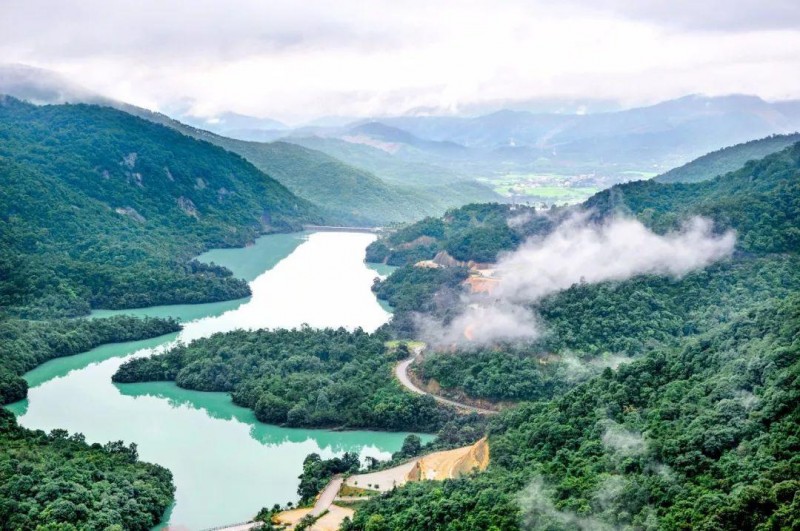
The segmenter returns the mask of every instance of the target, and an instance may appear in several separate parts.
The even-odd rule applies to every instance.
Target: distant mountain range
[[[296,193],[318,204],[333,219],[348,223],[381,224],[439,214],[445,209],[476,201],[508,201],[493,190],[509,195],[514,187],[514,201],[523,201],[537,186],[574,187],[595,190],[631,180],[665,173],[711,151],[769,136],[790,134],[800,130],[800,101],[767,102],[755,96],[735,95],[716,97],[693,95],[641,108],[614,110],[610,102],[563,102],[538,108],[564,110],[568,112],[539,112],[505,109],[479,116],[399,116],[347,121],[345,117],[325,119],[293,129],[278,121],[228,112],[212,118],[199,118],[180,112],[181,121],[91,93],[54,73],[17,65],[0,68],[0,92],[37,102],[83,101],[111,106],[209,141],[242,155]],[[735,156],[725,171],[741,166]],[[532,101],[515,108],[537,109]],[[357,185],[361,197],[345,189]],[[753,156],[763,156],[763,150],[754,150]],[[306,148],[293,150],[291,143]]]

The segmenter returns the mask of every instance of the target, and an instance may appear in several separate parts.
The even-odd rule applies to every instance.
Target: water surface
[[[363,263],[364,249],[375,236],[367,234],[324,233],[265,236],[248,248],[209,251],[199,258],[231,268],[235,274],[250,281],[253,294],[247,299],[200,305],[173,305],[134,310],[93,312],[95,317],[124,314],[177,317],[185,321],[184,331],[159,338],[103,346],[79,355],[49,361],[24,376],[31,387],[28,399],[9,406],[24,427],[48,430],[58,428],[85,433],[88,442],[119,440],[137,443],[141,459],[161,464],[172,471],[177,489],[176,502],[165,519],[171,525],[199,529],[247,520],[262,507],[297,500],[296,490],[304,456],[314,451],[328,458],[346,451],[357,452],[362,456],[387,457],[400,448],[405,433],[292,429],[258,423],[251,411],[234,405],[227,394],[188,391],[166,382],[114,385],[110,379],[121,363],[133,356],[148,356],[176,341],[185,341],[239,328],[297,327],[304,323],[315,327],[336,326],[373,330],[388,320],[389,314],[376,300],[369,289],[376,274]]]

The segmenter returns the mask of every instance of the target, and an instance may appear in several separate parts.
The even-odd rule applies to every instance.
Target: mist
[[[698,217],[692,218],[678,230],[662,235],[654,233],[637,220],[628,218],[616,218],[603,223],[592,222],[586,212],[571,216],[544,238],[533,237],[524,242],[518,250],[500,256],[494,274],[500,281],[491,294],[472,294],[461,297],[461,313],[446,325],[428,317],[418,320],[419,333],[430,344],[438,347],[455,345],[467,349],[500,342],[534,341],[546,331],[530,308],[531,304],[548,295],[564,290],[577,283],[595,283],[626,280],[638,275],[649,274],[679,278],[692,271],[703,268],[730,255],[734,248],[736,237],[733,231],[715,235],[711,221]]]

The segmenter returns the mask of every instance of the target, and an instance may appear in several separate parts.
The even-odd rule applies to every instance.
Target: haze
[[[328,115],[357,117],[408,114],[469,114],[507,107],[576,112],[646,104],[692,93],[718,94],[749,93],[768,100],[789,99],[800,93],[800,3],[780,0],[755,2],[681,1],[657,4],[622,0],[570,1],[556,6],[534,1],[406,2],[341,2],[230,1],[165,2],[150,0],[132,2],[13,0],[0,5],[0,62],[27,64],[55,70],[100,93],[155,110],[206,117],[231,112],[278,119],[295,124]]]

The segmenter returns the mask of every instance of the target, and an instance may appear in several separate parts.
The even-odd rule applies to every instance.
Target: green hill
[[[382,225],[400,222],[409,222],[427,215],[439,215],[449,208],[478,200],[492,200],[500,198],[486,187],[474,181],[455,181],[450,179],[421,186],[414,183],[405,184],[380,177],[370,171],[345,163],[319,150],[283,141],[269,143],[245,141],[225,137],[181,123],[161,114],[126,105],[125,110],[148,120],[165,125],[192,137],[212,143],[242,156],[263,172],[279,181],[295,194],[314,203],[331,224]]]
[[[209,247],[243,245],[261,233],[297,229],[305,222],[318,222],[322,219],[313,205],[301,199],[237,155],[156,124],[110,108],[85,105],[34,106],[6,97],[0,104],[0,239],[3,272],[0,293],[12,313],[30,316],[79,315],[93,307],[117,308],[172,303],[206,302],[241,297],[250,293],[245,283],[232,278],[229,271],[191,261],[192,256]]]
[[[533,343],[517,345],[498,344],[468,351],[428,353],[417,375],[424,380],[435,380],[445,393],[491,400],[521,402],[493,419],[488,432],[492,463],[486,472],[458,480],[413,483],[361,505],[347,531],[374,529],[699,529],[732,530],[794,529],[800,527],[800,471],[796,457],[800,451],[800,359],[797,354],[800,335],[800,142],[729,173],[702,182],[667,184],[645,181],[619,185],[594,196],[584,204],[598,222],[619,214],[634,216],[655,232],[667,232],[695,214],[712,218],[717,230],[736,229],[738,249],[726,260],[676,279],[647,274],[615,282],[581,283],[529,305],[545,334]],[[423,236],[434,249],[463,248],[470,257],[490,249],[474,230],[495,230],[519,214],[490,205],[473,205],[411,226],[382,240],[392,253]],[[397,307],[392,325],[397,332],[414,333],[408,313],[422,310],[452,320],[458,294],[448,271],[405,267],[375,287]],[[549,231],[549,226],[511,223],[519,237]],[[501,247],[512,250],[518,243],[509,238]]]
[[[784,149],[788,146],[800,141],[800,133],[785,135],[773,135],[768,137],[739,144],[714,151],[655,177],[654,180],[665,183],[686,182],[697,182],[710,179],[716,176],[740,169],[747,161],[760,159],[768,155]]]
[[[294,193],[322,207],[332,221],[347,224],[378,225],[415,219],[434,212],[441,212],[434,199],[386,183],[369,172],[355,168],[323,153],[297,145],[283,142],[266,143],[250,142],[215,136],[211,141],[246,158],[263,171],[285,185]]]

